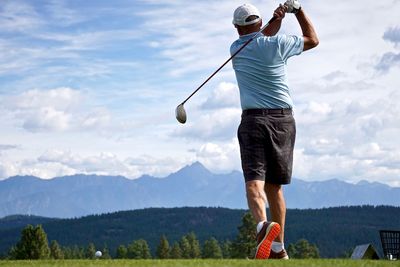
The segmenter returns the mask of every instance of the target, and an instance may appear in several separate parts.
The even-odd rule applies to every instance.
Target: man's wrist
[[[298,15],[304,12],[301,6],[294,14],[297,16]]]
[[[294,9],[293,11],[295,12],[293,12],[295,15],[299,13],[302,9],[301,5],[298,9]]]

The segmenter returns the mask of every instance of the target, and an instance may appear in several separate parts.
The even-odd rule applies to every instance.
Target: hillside
[[[200,206],[213,207],[224,207],[234,209],[247,209],[247,204],[245,199],[244,184],[242,173],[234,172],[227,174],[214,174],[207,170],[204,166],[197,162],[163,178],[145,176],[132,180],[119,176],[78,175],[58,177],[49,180],[45,180],[30,176],[18,176],[0,181],[0,217],[17,214],[62,218],[71,218],[94,214],[98,214],[123,210],[132,210],[156,207],[196,207]],[[333,180],[317,182],[308,182],[293,178],[293,183],[284,189],[288,208],[318,208],[340,206],[367,205],[383,205],[400,206],[400,188],[393,188],[383,184],[363,182],[352,184],[337,180]]]
[[[42,224],[53,221],[58,220],[58,219],[53,218],[49,218],[37,216],[27,215],[10,215],[12,216],[7,216],[1,219],[0,220],[0,231],[14,228],[18,228],[26,226],[28,224],[34,225],[38,224]]]
[[[187,208],[157,208],[129,211],[124,211],[107,214],[87,216],[82,218],[57,220],[43,223],[43,227],[48,235],[49,240],[56,240],[62,245],[73,245],[86,246],[89,242],[93,242],[99,247],[103,247],[105,243],[113,254],[118,245],[130,243],[134,240],[142,238],[147,240],[152,250],[156,248],[161,235],[165,234],[171,243],[178,240],[181,236],[191,231],[195,232],[201,242],[212,236],[221,241],[234,240],[237,234],[237,228],[241,223],[241,218],[245,211],[222,208]],[[400,208],[381,206],[377,207],[369,206],[358,207],[343,207],[320,209],[309,209],[305,210],[293,209],[288,210],[286,230],[286,244],[294,243],[303,237],[318,246],[323,257],[338,257],[351,250],[358,244],[373,243],[374,247],[381,250],[378,230],[383,229],[400,230]],[[19,238],[21,227],[0,230],[0,253],[5,253],[9,247],[17,242]]]

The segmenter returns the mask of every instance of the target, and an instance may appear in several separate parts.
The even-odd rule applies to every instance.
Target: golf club
[[[176,118],[179,122],[183,124],[186,122],[187,118],[186,112],[184,108],[184,104],[196,93],[217,73],[231,60],[241,51],[263,31],[270,24],[274,21],[275,21],[276,17],[272,17],[256,34],[245,43],[229,58],[212,74],[190,95],[180,104],[176,107],[175,114]]]

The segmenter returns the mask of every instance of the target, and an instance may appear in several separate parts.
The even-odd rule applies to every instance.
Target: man
[[[287,59],[302,52],[317,46],[319,42],[315,31],[310,20],[298,1],[288,0],[284,5],[280,5],[273,14],[277,19],[260,34],[234,58],[232,62],[238,84],[242,109],[242,119],[238,130],[242,167],[246,184],[246,194],[249,207],[253,216],[257,223],[257,245],[255,258],[260,259],[272,258],[277,259],[288,259],[284,244],[284,234],[286,207],[282,186],[290,183],[291,179],[296,127],[292,112],[293,103],[290,95],[286,72]],[[238,50],[244,43],[256,34],[261,28],[262,23],[261,16],[257,8],[248,3],[237,8],[234,13],[233,23],[240,37],[231,45],[231,54]],[[294,13],[302,31],[302,36],[275,35],[280,28],[285,13]],[[271,214],[271,221],[267,221],[266,212],[266,201],[268,201]]]

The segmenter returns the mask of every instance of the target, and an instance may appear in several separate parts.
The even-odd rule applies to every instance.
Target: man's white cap
[[[250,4],[244,4],[240,6],[234,11],[233,20],[233,22],[231,22],[235,25],[244,26],[253,24],[259,22],[261,19],[261,15],[258,9],[254,6]],[[251,16],[256,16],[259,18],[249,21],[245,21]]]

